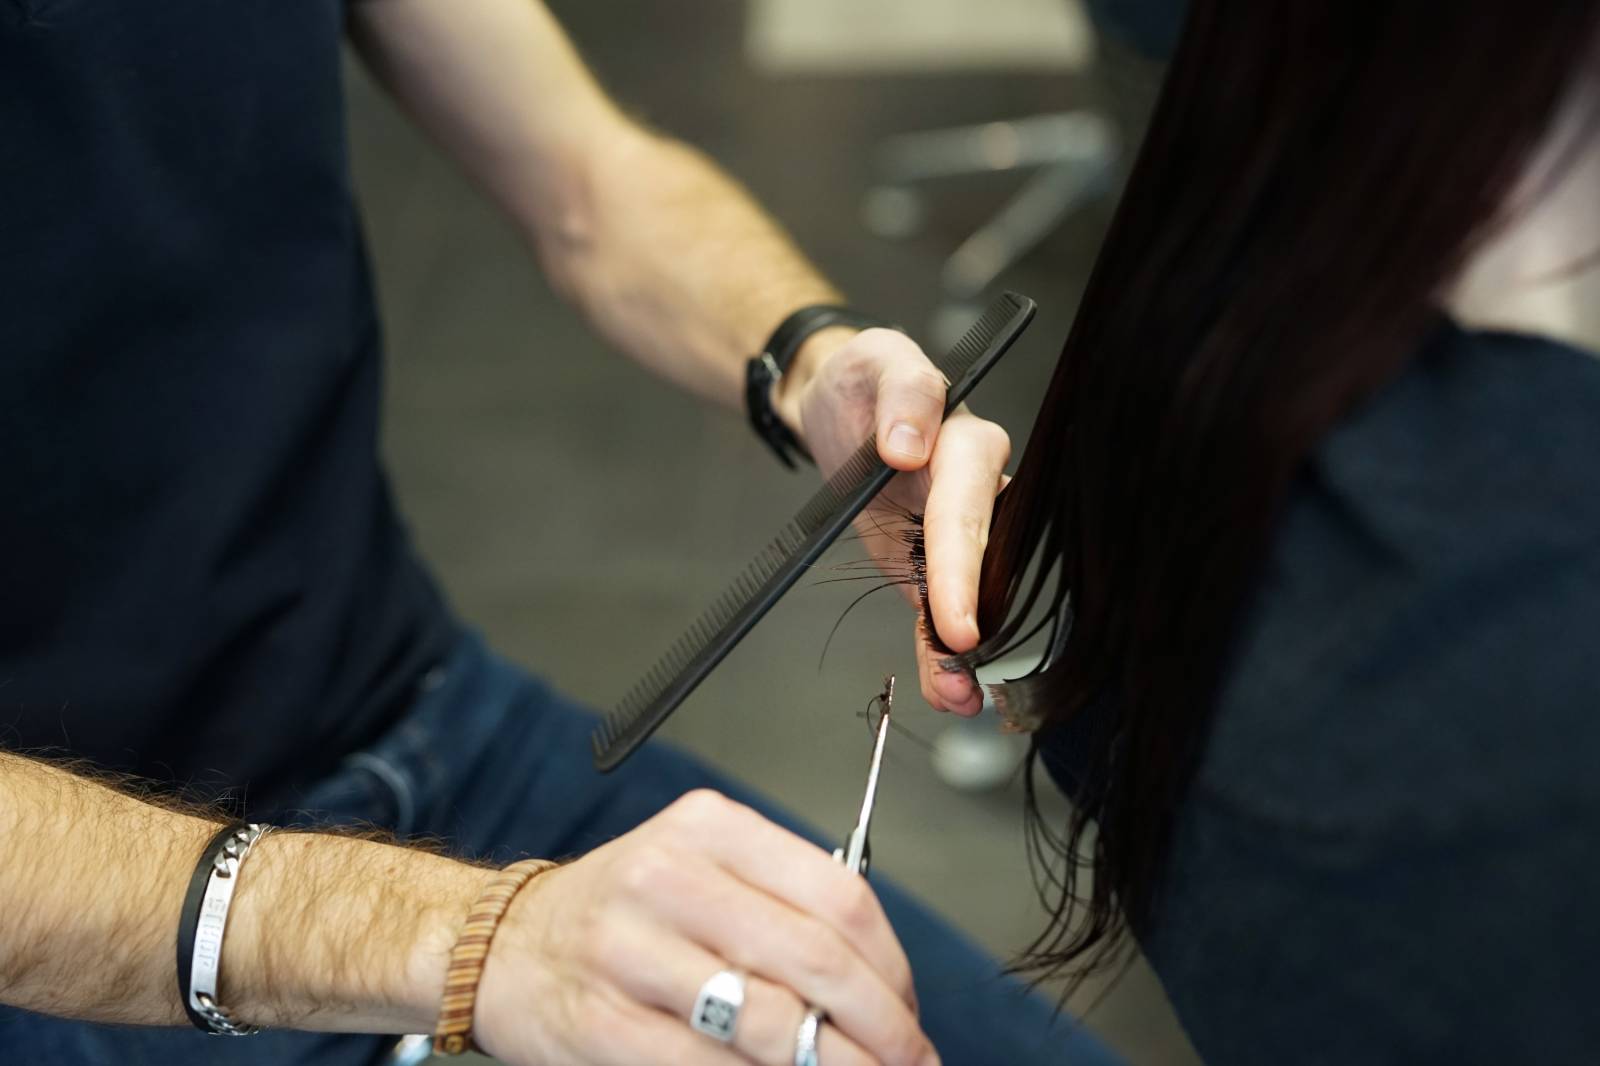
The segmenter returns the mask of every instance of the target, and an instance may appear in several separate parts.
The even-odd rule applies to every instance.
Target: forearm
[[[223,964],[222,1000],[241,1019],[268,1026],[324,1031],[405,1033],[431,1031],[437,1014],[450,949],[488,872],[444,857],[379,842],[319,834],[275,833],[265,838],[252,854],[230,917]]]
[[[367,63],[394,96],[514,221],[534,246],[552,281],[613,345],[669,379],[730,408],[741,404],[743,367],[785,315],[802,305],[837,300],[839,296],[741,187],[699,152],[631,121],[605,96],[546,8],[534,0],[369,0],[354,7],[353,37]],[[817,351],[840,343],[839,331],[802,352],[793,377],[804,378]]]
[[[0,1002],[43,1012],[109,1021],[170,1024],[183,1020],[172,969],[179,907],[194,861],[218,826],[203,818],[162,810],[47,765],[0,752],[0,990]]]
[[[840,294],[809,263],[779,227],[738,184],[697,151],[681,142],[636,128],[618,136],[586,165],[582,206],[566,214],[564,226],[529,226],[548,274],[613,344],[678,384],[728,407],[742,406],[744,365],[786,315],[805,304],[839,302]]]
[[[179,1001],[175,973],[176,938],[184,892],[197,859],[221,823],[206,816],[164,809],[46,764],[0,752],[0,1002],[67,1017],[152,1025],[187,1024]],[[375,843],[316,834],[271,834],[251,853],[230,912],[221,973],[221,999],[241,1021],[297,1028],[397,1032],[429,1028],[443,979],[445,954],[483,875],[476,869],[450,860]]]

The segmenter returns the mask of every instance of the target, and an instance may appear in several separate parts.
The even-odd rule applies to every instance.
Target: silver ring
[[[818,1066],[817,1044],[822,1021],[826,1012],[814,1007],[808,1010],[798,1029],[795,1043],[794,1066]]]
[[[738,971],[722,970],[712,975],[700,988],[690,1020],[692,1028],[723,1043],[731,1043],[745,996],[746,977]]]

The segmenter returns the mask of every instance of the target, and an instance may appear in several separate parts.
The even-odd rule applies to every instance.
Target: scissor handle
[[[870,864],[870,841],[862,828],[858,827],[851,832],[844,847],[835,848],[832,854],[834,860],[853,872],[866,877]],[[852,862],[852,852],[856,852],[859,840],[859,850]]]

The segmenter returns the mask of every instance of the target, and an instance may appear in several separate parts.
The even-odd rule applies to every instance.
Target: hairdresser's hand
[[[797,1031],[809,1002],[829,1014],[819,1041],[820,1060],[832,1066],[929,1066],[939,1061],[918,1025],[908,962],[866,880],[847,872],[819,848],[713,791],[692,792],[646,824],[568,865],[541,875],[515,898],[492,943],[480,988],[475,1030],[485,1050],[509,1063],[714,1064],[766,1063],[791,1066]],[[748,972],[745,999],[731,1046],[691,1030],[688,1021],[701,984],[725,967]]]
[[[800,434],[826,476],[843,463],[866,438],[875,435],[880,456],[889,465],[903,472],[856,524],[868,548],[889,578],[911,578],[904,535],[907,511],[924,516],[928,595],[933,624],[944,644],[958,653],[975,647],[980,639],[976,619],[979,575],[994,503],[1011,449],[1005,430],[961,407],[941,426],[946,390],[945,380],[914,341],[893,330],[871,329],[859,332],[837,328],[819,332],[803,347],[775,396],[776,409]],[[919,628],[916,645],[922,695],[935,708],[972,716],[982,708],[982,696],[969,674],[940,670],[936,654]],[[903,588],[914,604],[919,599],[914,579]]]

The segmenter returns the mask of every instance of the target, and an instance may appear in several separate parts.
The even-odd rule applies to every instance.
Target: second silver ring
[[[822,1022],[826,1015],[821,1009],[812,1007],[807,1011],[797,1031],[795,1045],[794,1066],[818,1066],[817,1044]]]

